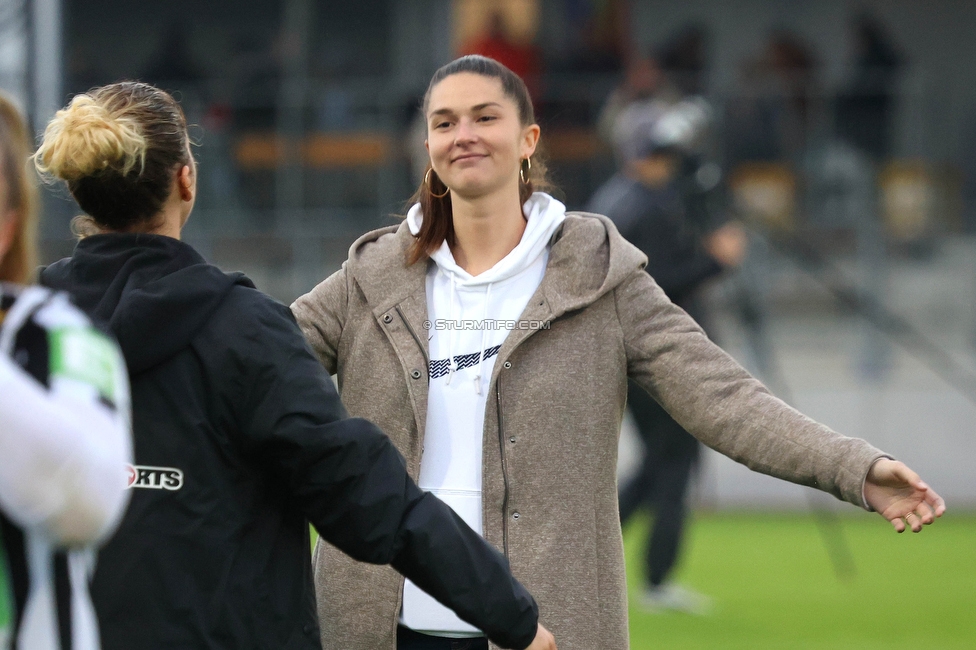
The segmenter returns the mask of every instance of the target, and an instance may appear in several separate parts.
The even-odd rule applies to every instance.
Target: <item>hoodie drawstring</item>
[[[482,382],[481,382],[485,353],[487,332],[488,330],[486,324],[488,313],[488,307],[492,283],[488,283],[485,296],[482,323],[483,327],[482,332],[482,337],[478,371],[474,378],[476,391],[479,396],[482,394]]]
[[[451,280],[450,303],[449,315],[453,325],[448,340],[448,376],[445,385],[450,385],[454,372],[458,370],[458,363],[455,354],[455,332],[458,324],[455,317],[455,296],[460,301],[456,281],[455,273],[450,273]],[[486,323],[489,311],[489,305],[492,283],[487,283],[483,309],[482,326],[482,337],[479,357],[478,370],[474,378],[476,394],[482,395],[482,380],[488,329]]]
[[[446,385],[450,385],[454,372],[458,369],[458,364],[454,354],[454,343],[456,327],[452,327],[450,335],[448,338],[448,353],[449,361],[448,365],[449,371]],[[452,321],[455,321],[455,294],[457,293],[456,284],[456,277],[454,273],[450,273],[451,280],[450,303],[450,307],[449,314]]]

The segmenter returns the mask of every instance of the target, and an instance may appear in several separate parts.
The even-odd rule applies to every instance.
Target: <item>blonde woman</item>
[[[342,399],[353,415],[370,418],[391,436],[421,486],[441,496],[473,527],[507,555],[516,575],[538,596],[542,621],[555,633],[563,650],[623,650],[628,647],[626,590],[616,488],[617,440],[630,377],[660,402],[684,428],[710,446],[760,472],[818,488],[861,507],[877,510],[900,532],[908,526],[916,532],[944,511],[943,501],[908,468],[861,440],[843,437],[786,406],[707,339],[693,320],[671,303],[643,268],[646,260],[603,216],[567,213],[561,203],[538,189],[545,176],[535,152],[541,138],[525,85],[515,74],[489,58],[468,55],[442,67],[432,78],[423,103],[430,168],[403,223],[366,234],[353,245],[344,267],[291,305],[301,327],[328,372],[337,374]],[[428,648],[487,647],[488,641],[392,571],[355,562],[321,541],[316,548],[315,573],[324,649],[333,650]]]
[[[30,140],[24,121],[10,101],[0,94],[0,647],[22,650],[98,650],[98,633],[86,586],[94,547],[111,533],[128,502],[122,478],[131,459],[131,447],[127,377],[117,345],[99,331],[64,295],[25,285],[34,275],[35,189],[27,168]]]

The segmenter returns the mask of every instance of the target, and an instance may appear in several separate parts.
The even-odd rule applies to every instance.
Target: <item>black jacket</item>
[[[504,647],[525,648],[535,635],[539,610],[531,596],[510,574],[506,560],[465,525],[446,505],[420,490],[407,475],[405,463],[386,436],[368,421],[347,417],[331,380],[307,347],[289,309],[256,290],[243,274],[225,274],[207,263],[186,243],[156,235],[104,234],[81,240],[72,256],[42,271],[43,284],[68,291],[83,310],[116,334],[128,364],[132,386],[135,467],[129,474],[133,500],[118,532],[101,553],[92,588],[105,650],[290,648],[320,648],[310,567],[309,520],[326,540],[359,560],[392,565]]]

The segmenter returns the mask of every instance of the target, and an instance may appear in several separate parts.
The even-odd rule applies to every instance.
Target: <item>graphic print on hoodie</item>
[[[427,416],[422,459],[418,485],[431,492],[452,507],[472,529],[483,535],[482,498],[482,448],[486,400],[496,356],[509,331],[502,321],[518,321],[545,274],[551,237],[565,218],[565,205],[543,193],[535,193],[522,207],[528,223],[518,245],[493,267],[473,277],[458,265],[445,241],[431,257],[434,262],[426,278],[430,366]],[[417,631],[440,636],[481,636],[480,632],[407,580],[404,587],[401,623]],[[423,217],[417,204],[408,211],[407,224],[413,234],[418,234]]]

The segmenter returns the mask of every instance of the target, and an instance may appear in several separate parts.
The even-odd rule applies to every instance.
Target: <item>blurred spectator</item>
[[[169,24],[156,51],[150,58],[146,70],[139,76],[143,80],[156,86],[172,88],[176,87],[184,91],[189,87],[198,92],[205,75],[203,69],[192,59],[186,26],[178,18]]]
[[[665,43],[659,54],[661,67],[668,75],[672,83],[685,95],[701,95],[704,91],[704,76],[707,60],[707,33],[703,26],[692,24],[681,29]]]
[[[713,109],[703,97],[689,92],[691,88],[701,88],[704,69],[703,46],[705,35],[702,30],[689,28],[682,31],[655,55],[632,57],[622,84],[612,92],[601,111],[598,122],[598,133],[612,146],[618,167],[622,169],[637,157],[642,141],[633,134],[640,132],[653,133],[660,147],[669,146],[681,153],[676,159],[676,183],[689,218],[700,227],[707,228],[712,220],[708,212],[715,212],[714,200],[720,188],[721,171],[715,164],[704,161],[712,134]],[[669,62],[666,68],[661,61]]]
[[[490,17],[488,31],[482,36],[469,43],[462,46],[460,54],[479,54],[493,59],[503,64],[524,80],[534,102],[538,101],[539,95],[542,65],[539,50],[533,43],[519,43],[512,38],[506,22],[504,12],[497,11]]]
[[[570,41],[573,45],[567,57],[557,64],[561,71],[569,73],[613,73],[622,70],[628,52],[630,41],[629,3],[625,0],[562,0],[560,4],[564,21],[571,33]]]
[[[816,114],[814,106],[819,93],[817,78],[818,62],[812,51],[799,36],[787,30],[777,30],[772,33],[761,54],[755,59],[745,62],[742,67],[738,95],[731,100],[728,113],[727,146],[731,162],[747,160],[795,160],[805,149],[808,137],[814,126]]]
[[[239,34],[231,41],[229,73],[230,77],[229,84],[232,90],[232,102],[234,109],[231,121],[235,129],[248,130],[246,129],[268,130],[274,127],[276,112],[274,108],[274,101],[279,90],[281,73],[281,63],[275,35],[256,31],[246,31]]]
[[[891,154],[891,129],[896,103],[896,88],[899,74],[905,64],[904,58],[898,51],[881,25],[870,16],[863,14],[854,19],[852,29],[855,45],[855,59],[852,76],[846,88],[837,98],[836,112],[837,135],[876,160],[884,159]]]
[[[610,94],[599,115],[597,128],[601,138],[612,146],[619,168],[634,158],[634,141],[632,137],[637,130],[654,128],[671,133],[663,135],[681,148],[685,154],[700,154],[713,111],[702,96],[706,63],[707,32],[699,25],[690,25],[681,29],[647,57],[636,52],[629,59],[623,82]],[[669,119],[660,121],[667,114]],[[672,110],[680,104],[680,110]]]
[[[602,139],[612,146],[618,167],[624,166],[634,156],[629,139],[640,123],[649,128],[670,107],[680,100],[679,93],[664,76],[656,57],[637,55],[631,57],[626,69],[623,82],[611,92],[598,117],[597,128]]]

